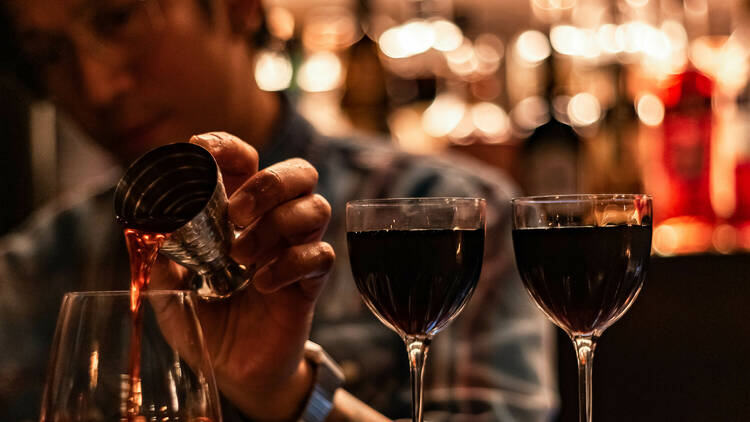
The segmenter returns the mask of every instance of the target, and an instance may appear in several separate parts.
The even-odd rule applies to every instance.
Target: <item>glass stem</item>
[[[413,422],[423,422],[422,409],[424,365],[432,338],[428,336],[407,336],[403,337],[406,345],[409,360],[411,385],[412,391],[412,418]]]
[[[576,351],[578,366],[579,407],[579,422],[592,422],[592,378],[593,360],[597,337],[592,335],[572,337]]]

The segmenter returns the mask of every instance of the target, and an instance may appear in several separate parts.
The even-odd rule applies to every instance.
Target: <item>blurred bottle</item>
[[[522,178],[521,182],[527,194],[532,195],[571,194],[579,191],[579,159],[581,148],[580,138],[571,126],[560,121],[556,113],[550,113],[550,120],[536,128],[522,146],[521,155],[522,164],[521,169]],[[555,85],[555,65],[554,60],[551,56],[548,60],[548,70],[546,96],[551,105],[554,101],[557,89]],[[555,107],[550,106],[550,111]]]
[[[522,161],[523,184],[527,194],[532,195],[568,194],[578,192],[578,163],[580,147],[580,141],[578,136],[572,128],[551,116],[549,121],[536,129],[523,145],[522,152]]]
[[[585,148],[582,154],[581,191],[596,193],[616,192],[621,193],[642,193],[644,189],[641,174],[638,146],[638,120],[632,100],[627,93],[624,67],[619,62],[601,66],[601,70],[612,80],[610,105],[606,110],[594,135],[583,140]]]
[[[377,54],[377,46],[369,37],[363,37],[350,48],[350,56],[343,97],[341,103],[344,112],[351,121],[354,127],[370,133],[387,133],[388,129],[387,122],[387,116],[390,110],[385,84],[385,73]]]
[[[665,111],[662,126],[662,139],[663,143],[661,159],[669,195],[660,199],[659,213],[655,213],[658,220],[687,216],[693,217],[699,222],[712,224],[716,218],[711,204],[710,185],[711,144],[713,127],[711,102],[713,87],[712,79],[697,71],[691,69],[673,77],[662,94]]]

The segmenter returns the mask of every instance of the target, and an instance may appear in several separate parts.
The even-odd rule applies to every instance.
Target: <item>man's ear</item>
[[[263,18],[263,9],[261,0],[227,0],[227,9],[229,21],[231,26],[232,32],[244,38],[252,37],[261,29]]]

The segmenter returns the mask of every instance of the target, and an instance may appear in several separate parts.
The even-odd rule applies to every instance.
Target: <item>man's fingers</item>
[[[281,205],[265,215],[255,224],[244,231],[235,241],[232,246],[231,254],[234,259],[240,263],[247,264],[257,261],[264,254],[271,253],[278,248],[320,240],[330,219],[331,208],[327,201],[320,195],[314,194],[305,196],[290,201]]]
[[[272,293],[299,281],[301,290],[310,300],[314,300],[319,293],[333,266],[335,255],[333,248],[326,242],[315,242],[302,245],[293,246],[287,249],[275,260],[260,269],[253,280],[254,285],[257,290],[264,294]]]
[[[149,281],[149,288],[156,290],[177,290],[187,288],[186,284],[186,280],[189,275],[186,268],[163,256],[159,255],[153,265]]]
[[[201,146],[209,151],[217,162],[220,168],[227,193],[229,196],[248,179],[257,172],[259,159],[257,151],[250,145],[235,136],[225,132],[209,132],[191,137],[190,142]]]
[[[236,225],[247,226],[268,211],[289,200],[311,193],[317,184],[318,174],[314,167],[303,159],[295,158],[275,164],[264,169],[255,174],[240,187],[229,199],[229,217]]]

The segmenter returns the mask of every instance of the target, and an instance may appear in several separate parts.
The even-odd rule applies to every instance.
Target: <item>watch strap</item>
[[[304,350],[304,357],[315,367],[315,378],[313,388],[299,422],[323,422],[327,418],[333,407],[333,397],[335,392],[342,384],[344,380],[344,376],[342,370],[330,356],[325,352],[321,346],[311,341],[307,341]]]

